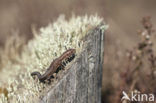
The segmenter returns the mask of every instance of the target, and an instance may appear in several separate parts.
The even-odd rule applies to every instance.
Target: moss
[[[5,50],[1,50],[0,54],[4,54],[0,58],[0,64],[3,64],[0,69],[1,69],[0,76],[1,80],[0,81],[0,88],[6,88],[8,94],[7,95],[2,92],[0,94],[0,103],[7,103],[8,101],[13,103],[20,102],[29,103],[38,101],[38,98],[42,96],[45,92],[45,88],[50,88],[58,81],[55,78],[52,84],[53,85],[42,84],[36,79],[34,80],[30,75],[31,72],[36,71],[41,71],[42,74],[50,64],[54,58],[55,58],[62,54],[66,49],[71,48],[75,48],[78,54],[80,52],[83,46],[83,41],[80,40],[86,35],[87,31],[95,27],[103,21],[102,19],[95,15],[91,16],[76,17],[74,16],[68,21],[66,21],[64,16],[62,15],[61,15],[56,22],[53,23],[44,28],[41,28],[39,32],[34,32],[34,39],[30,40],[27,45],[23,45],[23,49],[20,51],[22,51],[20,55],[18,54],[17,49],[20,47],[15,47],[11,45],[6,45],[6,48],[12,48],[11,56],[12,55],[14,59],[14,60],[12,60],[9,55],[11,53],[4,53],[9,49]],[[17,37],[19,38],[15,38],[20,42],[15,43],[18,45],[22,44],[21,38]],[[12,62],[15,60],[19,62]]]

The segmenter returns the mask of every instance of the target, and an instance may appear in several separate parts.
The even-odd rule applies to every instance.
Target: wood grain
[[[104,30],[101,28],[105,25],[101,24],[95,28],[94,29],[89,31],[87,36],[84,38],[86,47],[84,48],[80,54],[73,63],[72,63],[67,72],[51,90],[50,89],[42,99],[41,97],[40,103],[101,103],[101,96],[102,76],[103,60],[104,54],[103,56],[104,50]]]

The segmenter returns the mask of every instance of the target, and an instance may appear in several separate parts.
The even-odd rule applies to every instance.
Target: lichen
[[[14,40],[9,39],[9,42],[14,41],[18,41],[16,47],[11,45],[6,45],[6,47],[4,50],[0,50],[0,65],[1,63],[0,72],[0,90],[1,88],[0,95],[0,103],[9,103],[7,102],[16,103],[28,103],[37,102],[38,100],[43,94],[42,94],[45,90],[45,88],[50,88],[51,86],[52,85],[44,84],[40,83],[37,79],[33,79],[30,75],[31,72],[36,71],[41,71],[42,74],[50,64],[51,63],[53,59],[60,56],[63,52],[70,48],[75,48],[78,54],[80,52],[83,46],[83,41],[80,40],[87,34],[87,31],[95,27],[104,21],[96,15],[90,16],[77,17],[73,16],[71,18],[68,22],[62,14],[55,23],[50,23],[47,27],[43,28],[42,28],[38,31],[34,32],[34,38],[24,45],[22,47],[21,53],[19,53],[17,49],[19,49],[24,40],[18,37],[13,39]],[[54,80],[52,84],[56,84],[54,83],[58,80]],[[6,53],[6,52],[12,50],[12,52],[10,52]]]

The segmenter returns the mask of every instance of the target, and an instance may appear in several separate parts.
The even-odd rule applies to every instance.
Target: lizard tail
[[[42,75],[38,72],[33,72],[32,71],[31,76],[33,76],[37,75],[39,79],[41,76]]]
[[[40,81],[40,82],[44,82],[44,81],[46,78],[42,76],[39,72],[32,72],[31,75],[32,76],[38,75],[37,76]]]

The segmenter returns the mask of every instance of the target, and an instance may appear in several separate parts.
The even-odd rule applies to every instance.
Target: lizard
[[[53,75],[54,73],[58,73],[59,70],[64,69],[67,63],[72,61],[75,57],[76,50],[74,49],[68,49],[68,50],[64,52],[61,56],[53,60],[53,61],[50,65],[46,71],[43,75],[39,74],[41,73],[36,71],[31,73],[31,77],[32,76],[38,75],[37,76],[40,82],[45,83],[45,80],[48,80],[50,83],[50,79],[55,77]]]

